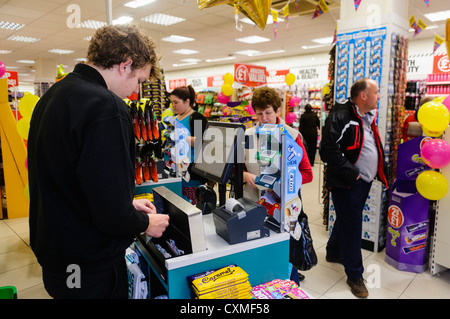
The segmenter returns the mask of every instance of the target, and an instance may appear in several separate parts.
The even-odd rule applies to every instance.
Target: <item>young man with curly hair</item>
[[[143,232],[156,237],[160,237],[169,223],[168,216],[156,213],[155,207],[147,200],[134,200],[134,174],[135,144],[131,121],[124,98],[139,91],[139,85],[157,73],[158,61],[154,41],[135,26],[106,26],[97,30],[89,44],[86,64],[78,64],[70,74],[55,84],[41,97],[34,110],[30,125],[28,149],[30,203],[30,244],[42,268],[44,285],[49,294],[55,298],[127,298],[128,283],[126,265],[124,257],[126,248],[133,242],[134,235]]]

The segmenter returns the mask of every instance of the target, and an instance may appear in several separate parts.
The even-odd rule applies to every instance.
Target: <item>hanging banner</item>
[[[274,10],[271,10],[272,18],[273,18],[274,30],[274,37],[276,40],[277,34],[277,29],[278,15],[278,11]]]
[[[317,6],[313,16],[312,19],[314,19],[319,16],[329,11],[329,9],[325,1],[324,0],[320,0]]]
[[[357,11],[359,7],[360,3],[361,5],[361,0],[354,0],[355,11]]]
[[[427,28],[427,26],[420,18],[419,21],[418,20],[417,25],[415,29],[415,34],[414,32],[413,38],[420,33],[425,29]]]
[[[444,41],[445,40],[441,37],[437,35],[435,35],[434,47],[433,52],[434,54],[436,51]]]
[[[286,22],[286,29],[289,30],[289,13],[290,15],[289,8],[289,2],[285,7],[284,6],[282,10],[283,12],[284,18]]]
[[[429,6],[429,0],[424,0],[425,3],[428,8]]]
[[[264,85],[267,83],[266,78],[266,67],[245,64],[235,63],[235,68],[234,75],[235,81],[245,86],[252,87],[256,87]]]

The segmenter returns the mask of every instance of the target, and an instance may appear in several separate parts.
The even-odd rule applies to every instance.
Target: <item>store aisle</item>
[[[0,286],[12,285],[17,287],[19,299],[43,299],[50,298],[43,287],[41,275],[41,269],[29,246],[28,218],[10,220],[0,220]],[[309,217],[311,231],[319,262],[313,269],[303,272],[306,277],[301,286],[315,298],[328,299],[351,299],[355,298],[351,293],[347,285],[343,265],[325,262],[325,248],[328,237],[325,227],[322,223],[322,208],[319,202],[321,195],[319,188],[319,183],[322,177],[319,173],[321,166],[316,163],[313,168],[314,178],[312,183],[304,185],[302,189],[302,196],[304,200],[304,208]],[[380,287],[369,288],[370,299],[393,299],[450,298],[450,271],[444,272],[437,276],[431,276],[428,271],[418,274],[398,271],[384,261],[385,252],[375,253],[363,250],[364,264],[366,271],[365,278],[379,270]]]

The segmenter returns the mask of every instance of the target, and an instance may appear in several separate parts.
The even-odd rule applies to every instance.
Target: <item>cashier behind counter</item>
[[[216,233],[224,239],[230,244],[235,244],[251,240],[269,236],[269,230],[263,226],[267,213],[267,211],[265,207],[246,198],[241,198],[237,199],[231,198],[226,201],[225,205],[217,208],[213,212],[213,217]]]

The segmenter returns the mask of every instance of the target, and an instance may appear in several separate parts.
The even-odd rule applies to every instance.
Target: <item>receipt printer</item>
[[[213,217],[216,233],[224,239],[230,244],[235,244],[251,240],[269,236],[269,230],[263,226],[267,213],[267,211],[265,207],[257,203],[246,198],[237,199],[231,198],[226,201],[225,206],[221,206],[213,210]]]

